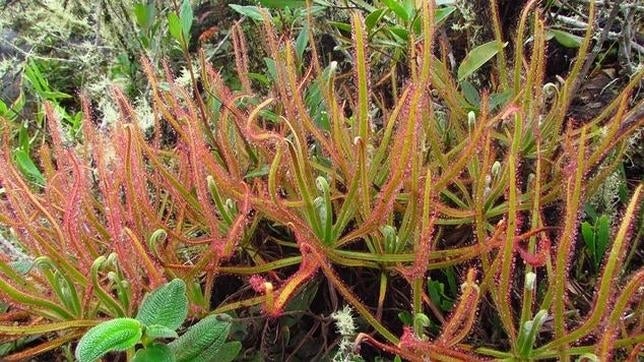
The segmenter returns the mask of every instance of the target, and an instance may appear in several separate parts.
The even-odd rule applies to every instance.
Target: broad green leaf
[[[491,59],[508,44],[506,43],[502,45],[496,41],[492,41],[476,47],[470,51],[460,65],[457,72],[459,82],[463,80],[472,74]]]
[[[39,186],[45,186],[45,181],[44,177],[33,161],[28,153],[22,148],[17,148],[13,153],[15,162],[19,169],[28,180]]]
[[[512,94],[510,90],[499,93],[494,93],[490,95],[489,102],[489,108],[490,110],[494,110],[498,107],[506,104],[509,100]]]
[[[402,40],[406,42],[409,38],[409,32],[408,30],[398,26],[389,26],[391,27],[387,27],[387,30],[391,32],[393,35]]]
[[[263,21],[263,17],[262,12],[257,6],[245,6],[234,4],[229,4],[230,7],[234,10],[240,14],[248,17],[254,20],[259,21]]]
[[[175,279],[170,282],[158,288],[144,297],[136,318],[146,326],[156,325],[155,324],[164,326],[174,330],[180,327],[187,315],[188,311],[188,300],[186,294],[186,286],[184,281],[180,279]]]
[[[153,23],[154,19],[156,15],[156,9],[153,1],[147,4],[143,3],[136,3],[133,10],[134,12],[137,24],[143,31],[147,31]]]
[[[549,35],[554,36],[555,40],[560,44],[565,47],[570,48],[576,48],[580,47],[580,46],[583,41],[583,37],[578,36],[561,30],[553,29],[548,30]]]
[[[222,362],[229,362],[235,359],[241,350],[242,346],[240,342],[236,341],[232,341],[216,347],[216,349],[214,344],[209,348],[205,350],[189,362],[209,362],[213,361]]]
[[[189,44],[190,40],[190,30],[192,26],[193,20],[193,11],[191,5],[190,0],[183,0],[183,1],[180,7],[180,11],[179,16],[181,23],[182,32],[187,44]]]
[[[144,331],[144,335],[147,339],[151,340],[169,338],[173,339],[178,338],[178,333],[174,330],[162,325],[150,325],[145,327]]]
[[[305,22],[296,39],[295,46],[296,55],[297,55],[299,61],[301,62],[303,58],[304,51],[305,51],[308,44],[308,23]]]
[[[380,20],[384,14],[385,10],[383,7],[382,9],[378,9],[370,13],[365,19],[365,26],[367,30],[371,30]]]
[[[276,64],[274,60],[270,58],[267,57],[263,58],[263,59],[266,65],[268,74],[272,80],[276,80],[277,79],[277,75]]]
[[[225,315],[212,315],[203,319],[191,327],[182,335],[177,339],[170,343],[169,345],[175,353],[176,358],[178,362],[192,362],[205,351],[217,351],[223,346],[228,336],[232,324],[229,317]]]
[[[480,97],[478,92],[476,88],[468,81],[466,80],[461,83],[462,92],[465,98],[473,107],[478,109],[480,106]]]
[[[440,25],[444,21],[446,20],[448,16],[452,14],[457,8],[453,6],[446,6],[444,7],[439,7],[435,9],[434,22],[436,25]],[[422,25],[422,17],[419,16],[414,19],[413,28],[416,34],[420,34],[421,29]]]
[[[118,318],[101,323],[90,329],[85,334],[80,340],[75,351],[75,355],[78,361],[83,362],[90,362],[95,361],[107,353],[113,351],[122,351],[135,346],[142,336],[143,325],[138,320],[130,318]]]
[[[306,7],[306,1],[298,0],[259,0],[259,3],[263,6],[267,8],[280,9],[288,8],[292,9]]]
[[[393,12],[400,18],[405,21],[409,21],[411,15],[400,2],[399,0],[382,0],[383,3]]]
[[[178,15],[174,12],[170,12],[168,15],[168,28],[170,33],[172,37],[180,43],[183,43],[182,34],[182,27],[181,22]]]
[[[451,14],[456,10],[456,6],[444,6],[446,7],[441,7],[436,9],[435,12],[435,24],[439,24],[442,22]]]
[[[176,359],[170,347],[166,345],[162,344],[154,344],[144,348],[137,351],[133,359],[133,362],[175,362]]]

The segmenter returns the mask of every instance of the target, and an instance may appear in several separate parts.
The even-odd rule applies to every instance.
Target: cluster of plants
[[[0,191],[0,297],[5,304],[0,329],[6,360],[20,360],[58,351],[69,359],[91,361],[121,351],[135,361],[245,360],[266,353],[272,358],[355,360],[375,358],[405,360],[584,360],[637,359],[644,341],[641,318],[644,271],[637,262],[643,184],[625,182],[624,160],[642,132],[644,103],[635,94],[644,74],[639,68],[620,92],[591,120],[579,121],[569,112],[587,69],[595,31],[591,25],[578,40],[578,53],[565,79],[546,80],[547,43],[551,34],[536,1],[529,1],[521,12],[515,35],[504,34],[496,2],[490,1],[493,40],[476,45],[453,67],[446,41],[437,35],[457,6],[426,1],[382,1],[381,7],[359,0],[347,19],[330,24],[340,33],[335,51],[347,53],[341,63],[323,55],[315,26],[331,3],[259,1],[277,9],[272,14],[258,6],[233,4],[231,9],[258,23],[263,52],[249,49],[244,23],[235,23],[229,32],[235,69],[214,69],[205,51],[190,52],[194,14],[189,0],[168,8],[163,20],[170,38],[185,58],[184,82],[170,64],[144,55],[139,59],[151,99],[146,121],[122,88],[112,87],[109,94],[116,109],[115,122],[105,126],[90,95],[80,96],[80,109],[74,114],[61,110],[56,93],[35,68],[29,68],[33,86],[43,93],[43,129],[36,136],[5,108],[1,114]],[[139,28],[152,32],[155,6],[134,7]],[[588,24],[598,15],[594,1],[590,1]],[[613,195],[608,202],[592,201],[604,192]],[[489,82],[474,79],[487,69]],[[581,282],[593,291],[574,291]],[[255,70],[260,52],[264,66]]]

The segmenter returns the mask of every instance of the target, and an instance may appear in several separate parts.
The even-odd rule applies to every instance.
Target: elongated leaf
[[[184,281],[180,279],[175,279],[147,295],[144,298],[136,318],[146,326],[159,325],[175,330],[180,327],[187,315],[188,311],[188,302],[186,294],[186,286]]]
[[[301,30],[296,39],[295,46],[296,53],[299,61],[302,61],[304,52],[308,44],[308,23],[304,23],[304,25]]]
[[[179,16],[181,23],[182,32],[187,44],[189,43],[190,37],[190,30],[192,26],[193,20],[193,13],[191,5],[190,0],[184,0],[181,5],[180,10]]]
[[[139,3],[135,4],[133,9],[136,19],[137,24],[142,30],[146,31],[153,24],[154,18],[156,14],[156,9],[153,1],[147,4],[143,3]]]
[[[555,40],[560,44],[565,47],[570,48],[579,48],[583,40],[583,37],[578,36],[565,31],[555,29],[551,29],[547,31],[549,36],[554,36]]]
[[[74,354],[79,362],[90,362],[95,361],[110,351],[122,351],[135,346],[142,336],[143,325],[138,320],[130,318],[119,318],[104,322],[90,329],[80,340]]]
[[[176,12],[170,12],[168,15],[168,29],[172,37],[180,43],[182,42],[182,27],[180,19]]]
[[[459,67],[457,73],[459,82],[463,80],[476,71],[491,59],[508,44],[506,43],[502,45],[496,41],[492,41],[476,47],[469,52]]]
[[[440,23],[447,19],[447,17],[451,14],[456,10],[456,6],[444,6],[446,7],[441,7],[436,9],[435,12],[435,24],[439,24]]]
[[[607,215],[603,215],[597,219],[596,226],[595,243],[595,248],[596,264],[599,268],[599,265],[607,248],[609,239],[610,228],[610,224],[609,219]]]
[[[386,10],[387,9],[377,9],[369,14],[365,19],[365,25],[367,29],[367,30],[371,30],[380,20],[382,18],[383,14]]]
[[[259,3],[263,6],[267,8],[281,9],[288,8],[292,9],[306,7],[306,1],[298,0],[259,0]]]
[[[41,172],[37,167],[27,152],[24,149],[20,148],[14,151],[14,159],[19,169],[27,179],[39,186],[45,186],[45,181],[44,177]]]
[[[587,222],[583,222],[581,226],[581,229],[582,237],[587,248],[592,258],[593,256],[594,259],[595,249],[594,231],[591,224]]]
[[[178,362],[192,362],[205,351],[211,351],[210,353],[217,351],[222,347],[228,336],[231,326],[230,318],[224,319],[228,316],[220,315],[212,315],[203,319],[188,329],[184,334],[168,345],[173,349]]]
[[[259,21],[263,21],[263,16],[261,10],[256,6],[243,6],[235,4],[229,4],[230,7],[234,10],[240,14],[248,17],[254,20]]]

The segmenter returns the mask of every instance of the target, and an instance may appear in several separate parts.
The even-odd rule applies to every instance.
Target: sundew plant
[[[346,353],[356,357],[363,346],[411,361],[443,361],[572,359],[610,360],[615,353],[636,355],[644,342],[641,315],[643,268],[625,268],[625,255],[638,244],[632,236],[642,198],[642,184],[632,187],[601,261],[591,305],[583,306],[569,293],[570,266],[577,253],[582,206],[622,162],[629,137],[641,131],[643,102],[631,97],[643,74],[641,69],[594,119],[581,123],[568,115],[585,57],[592,46],[592,26],[586,32],[570,73],[557,84],[545,83],[546,26],[537,1],[528,1],[513,36],[502,34],[496,3],[491,1],[494,40],[470,51],[456,73],[449,68],[444,46],[436,40],[438,8],[429,0],[395,10],[418,20],[418,32],[409,31],[409,79],[373,78],[365,20],[360,12],[351,13],[351,69],[345,74],[335,62],[322,62],[315,40],[313,17],[298,41],[276,30],[268,12],[259,11],[269,67],[266,77],[270,89],[259,89],[243,29],[238,23],[231,30],[238,81],[232,87],[200,52],[188,87],[176,82],[170,64],[157,69],[146,57],[140,58],[151,92],[154,127],[143,130],[131,103],[117,86],[110,92],[120,115],[112,127],[97,127],[90,98],[82,97],[82,133],[70,140],[50,104],[45,104],[48,136],[33,155],[45,184],[35,184],[17,167],[11,150],[15,124],[0,118],[3,140],[0,152],[0,224],[6,251],[0,258],[0,296],[8,306],[0,331],[9,340],[31,335],[45,336],[40,342],[7,357],[9,361],[32,357],[78,340],[90,328],[109,318],[134,318],[145,294],[176,278],[184,281],[190,319],[259,306],[265,319],[284,317],[290,302],[311,284],[321,279],[361,323],[351,350],[346,352],[348,336],[341,336]],[[452,305],[442,303],[428,287],[428,276],[436,270],[455,270],[460,287]],[[480,104],[470,104],[463,92],[461,82],[491,58],[492,89],[480,91]],[[248,293],[232,299],[219,297],[224,275],[241,277]],[[361,296],[347,278],[368,274],[374,293]],[[502,344],[475,331],[491,323],[502,332]],[[184,8],[174,21],[189,29],[192,15]],[[374,85],[385,83],[390,99],[385,101]],[[187,31],[175,31],[187,51]],[[412,316],[408,324],[397,319],[400,311]],[[595,17],[595,5],[591,0],[589,18]],[[306,53],[296,46],[306,40]],[[314,90],[320,102],[310,101]]]

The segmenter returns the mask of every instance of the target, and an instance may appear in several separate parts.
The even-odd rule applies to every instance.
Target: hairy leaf
[[[97,360],[102,356],[111,351],[122,351],[135,346],[142,336],[142,331],[143,327],[140,321],[130,318],[118,318],[101,323],[90,329],[80,340],[76,348],[75,355],[80,362],[89,362]]]
[[[159,325],[167,327],[174,330],[181,326],[187,315],[188,311],[188,302],[186,294],[186,285],[184,281],[179,279],[175,279],[170,282],[150,293],[145,296],[142,303],[136,318],[146,326]]]
[[[231,323],[229,319],[225,320],[227,316],[217,315],[212,315],[203,319],[188,329],[184,334],[168,345],[174,350],[178,362],[183,362],[193,361],[205,352],[214,353],[220,350],[227,338],[231,327]]]
[[[144,348],[137,351],[134,357],[133,362],[172,362],[177,361],[173,353],[171,348],[166,345],[162,344],[154,344],[145,348]]]
[[[178,338],[178,335],[176,331],[165,326],[161,325],[151,325],[145,327],[144,333],[145,337],[151,340],[157,339],[168,338]]]

